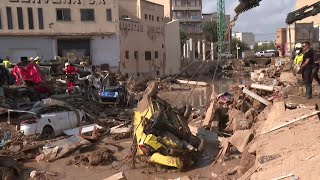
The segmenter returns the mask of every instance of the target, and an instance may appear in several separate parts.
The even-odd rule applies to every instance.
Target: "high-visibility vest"
[[[305,54],[301,53],[303,54],[298,55],[300,54],[297,54],[294,60],[294,64],[296,65],[300,65],[301,64],[303,60],[303,55]]]
[[[5,59],[4,61],[3,59],[3,63],[4,67],[8,67],[10,65],[10,61]]]

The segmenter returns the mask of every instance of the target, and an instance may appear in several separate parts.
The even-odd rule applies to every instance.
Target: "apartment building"
[[[208,22],[213,22],[218,23],[218,16],[217,12],[213,12],[213,13],[202,14],[202,24],[204,24]],[[231,46],[232,32],[232,28],[225,37],[224,41],[225,43],[225,52],[230,52],[231,50]],[[224,18],[225,25],[225,29],[227,29],[230,23],[231,18],[230,15],[225,15],[225,20]]]
[[[255,40],[255,35],[251,32],[239,32],[241,33],[236,33],[234,34],[234,38],[235,38],[241,41],[242,42],[243,42],[250,46],[254,46],[256,41]]]
[[[85,57],[89,58],[92,64],[98,65],[103,64],[108,64],[112,67],[118,66],[120,50],[119,47],[118,21],[118,0],[92,0],[88,1],[82,0],[2,0],[0,6],[0,57],[9,56],[13,62],[19,62],[22,60],[37,56],[42,56],[47,60],[52,59],[56,56],[67,57],[74,59],[80,60]]]
[[[288,51],[294,49],[294,45],[297,43],[301,43],[305,41],[309,41],[312,44],[313,48],[319,48],[319,27],[314,27],[314,23],[313,22],[311,23],[296,23],[291,25],[286,28],[286,37],[287,41],[286,44],[286,48]],[[290,32],[291,30],[291,34]]]
[[[166,22],[170,21],[171,20],[179,20],[180,24],[180,28],[184,31],[188,33],[201,33],[202,9],[202,0],[148,0],[150,1],[164,6],[164,14]]]
[[[276,39],[275,43],[280,56],[284,56],[287,51],[286,42],[287,42],[286,29],[287,28],[279,28],[278,30],[277,28],[276,35]]]

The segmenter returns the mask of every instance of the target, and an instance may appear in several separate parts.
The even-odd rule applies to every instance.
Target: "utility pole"
[[[224,51],[224,44],[225,36],[224,38],[225,28],[225,0],[218,0],[217,3],[217,7],[218,21],[217,25],[218,41],[218,59],[220,62],[221,58],[221,55]]]

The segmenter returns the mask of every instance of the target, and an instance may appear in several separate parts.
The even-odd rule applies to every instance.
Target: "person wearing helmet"
[[[29,60],[32,61],[34,60],[34,57],[30,57]]]
[[[295,46],[295,52],[294,63],[294,67],[296,71],[297,69],[297,72],[300,68],[301,64],[303,60],[303,52],[302,45],[301,43],[297,43]]]
[[[65,71],[67,78],[67,92],[70,93],[72,92],[75,86],[75,78],[76,74],[78,71],[78,69],[74,67],[68,62],[66,62],[65,65],[64,73]]]
[[[10,64],[11,64],[8,56],[6,56],[4,60],[3,58],[3,66],[6,68],[8,68]]]

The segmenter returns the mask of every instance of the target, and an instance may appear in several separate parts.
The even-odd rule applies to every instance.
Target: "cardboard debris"
[[[245,148],[249,143],[252,139],[253,138],[253,134],[252,130],[237,130],[239,131],[235,131],[233,135],[230,137],[229,141],[232,145],[236,147],[238,151],[242,153],[243,152]]]

